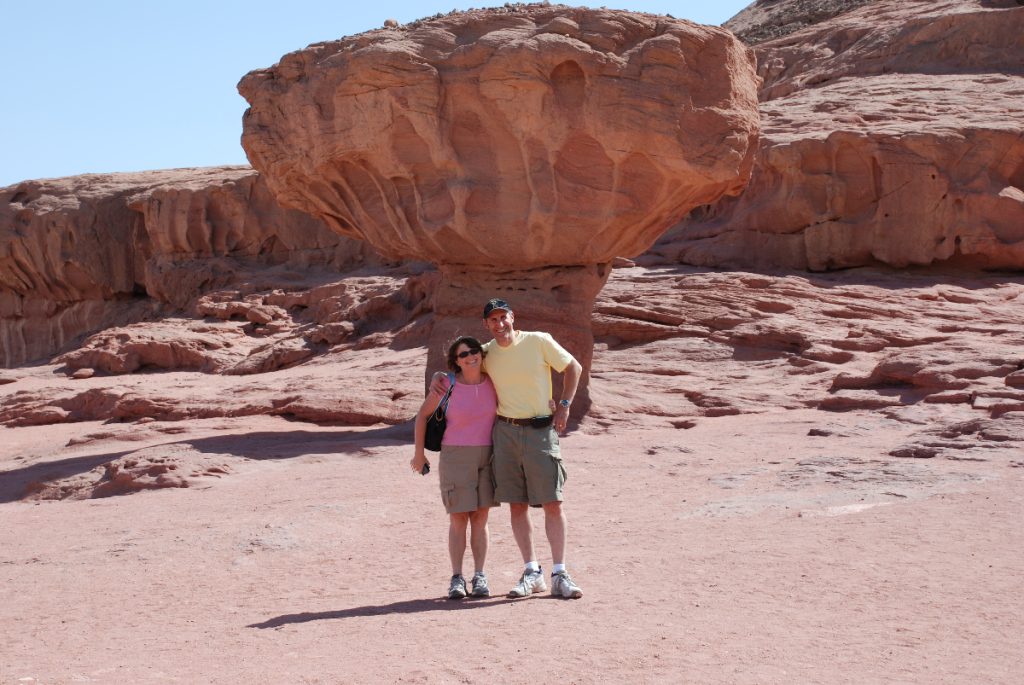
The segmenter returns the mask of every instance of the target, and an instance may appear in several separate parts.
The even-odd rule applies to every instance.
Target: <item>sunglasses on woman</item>
[[[466,350],[457,354],[458,359],[463,359],[472,355],[480,354],[481,350],[477,349],[470,350]]]

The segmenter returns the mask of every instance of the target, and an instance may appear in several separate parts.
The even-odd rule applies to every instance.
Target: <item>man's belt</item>
[[[544,428],[550,426],[553,421],[553,416],[551,415],[517,419],[497,415],[497,419],[504,422],[517,426],[539,428]]]

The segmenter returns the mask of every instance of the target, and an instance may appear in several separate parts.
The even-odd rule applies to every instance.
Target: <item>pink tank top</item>
[[[495,389],[489,377],[484,377],[484,381],[477,385],[468,385],[457,382],[450,398],[447,410],[447,424],[442,442],[443,445],[459,446],[483,446],[492,444],[492,430],[497,410],[497,399]]]

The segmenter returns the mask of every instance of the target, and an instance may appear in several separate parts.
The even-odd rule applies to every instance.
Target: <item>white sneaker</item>
[[[545,591],[547,588],[542,572],[539,568],[535,573],[525,571],[517,584],[507,595],[511,598],[519,598],[528,596],[531,594]]]
[[[552,574],[552,581],[551,594],[559,597],[577,599],[582,597],[582,591],[574,582],[566,571],[557,572]]]

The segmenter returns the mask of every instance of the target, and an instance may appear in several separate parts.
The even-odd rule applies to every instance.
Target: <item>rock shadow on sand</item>
[[[33,464],[7,471],[0,471],[0,504],[23,500],[34,484],[61,480],[90,471],[97,467],[131,453],[132,449],[118,452],[87,456],[82,456]]]
[[[156,463],[168,459],[188,458],[189,451],[197,457],[232,457],[257,461],[300,458],[312,455],[336,455],[367,456],[374,447],[412,442],[411,423],[367,430],[347,430],[331,432],[297,431],[248,433],[241,435],[223,435],[181,440],[137,448],[42,462],[0,472],[0,504],[23,500],[43,490],[47,490],[126,457],[138,456],[143,461]],[[114,491],[102,489],[84,498],[131,494],[141,489],[132,487]],[[103,485],[104,479],[98,476],[99,480],[92,484],[82,483],[75,487],[75,498],[83,498],[80,492],[91,487]],[[62,499],[69,498],[62,494],[52,494],[41,499]],[[185,487],[180,483],[172,483],[164,487]],[[230,471],[230,461],[223,465]]]
[[[185,441],[198,451],[211,454],[230,455],[255,460],[289,459],[318,454],[347,454],[356,455],[370,448],[413,442],[412,422],[366,430],[348,430],[333,432],[296,431],[272,432],[268,431],[238,435],[213,436]]]

